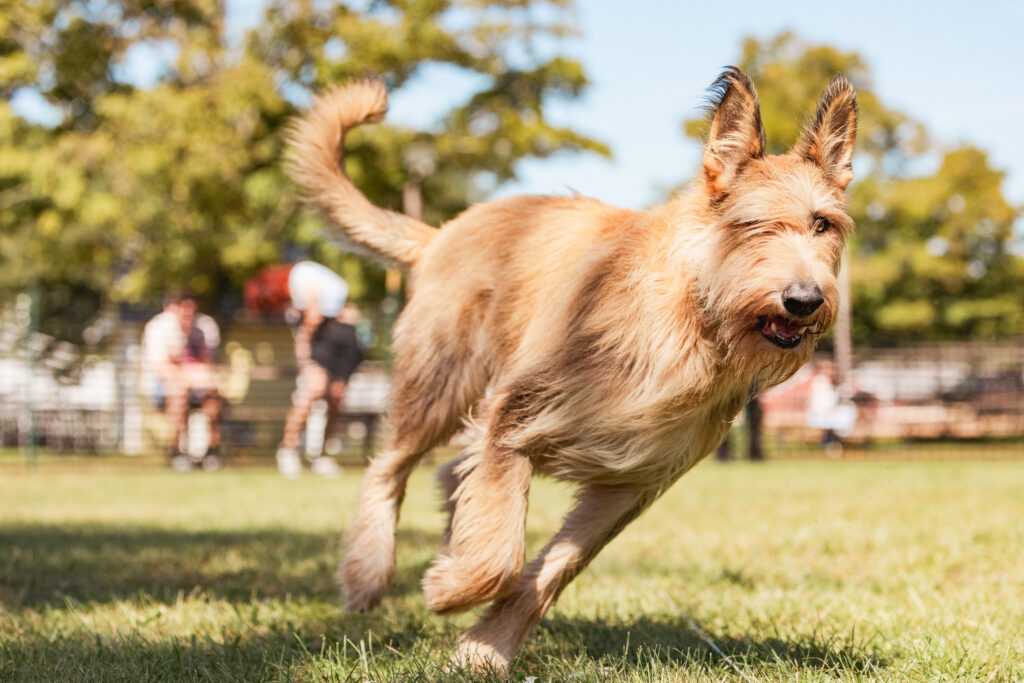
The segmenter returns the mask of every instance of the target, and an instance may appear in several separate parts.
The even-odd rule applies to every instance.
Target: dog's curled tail
[[[343,231],[341,242],[346,249],[402,264],[413,264],[422,250],[433,238],[437,230],[409,216],[376,207],[355,187],[345,173],[342,160],[342,149],[346,132],[359,124],[382,121],[387,109],[387,89],[381,80],[374,78],[338,86],[315,97],[313,105],[305,114],[294,121],[290,129],[287,168],[289,175],[309,193],[310,197]]]

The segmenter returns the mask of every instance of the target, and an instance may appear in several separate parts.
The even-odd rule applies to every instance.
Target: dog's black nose
[[[788,286],[783,292],[784,307],[790,314],[800,317],[808,316],[818,309],[824,300],[820,287],[812,283],[796,283]]]

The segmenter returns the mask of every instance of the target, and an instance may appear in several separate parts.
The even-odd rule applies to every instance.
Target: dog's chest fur
[[[502,445],[529,454],[541,472],[568,481],[588,481],[612,485],[668,486],[719,444],[748,397],[750,383],[717,373],[700,388],[689,385],[666,386],[648,396],[629,395],[621,386],[602,386],[582,379],[572,387],[539,387],[531,391],[524,390],[514,400],[521,401],[520,412],[506,411],[506,422],[494,421],[495,435]]]

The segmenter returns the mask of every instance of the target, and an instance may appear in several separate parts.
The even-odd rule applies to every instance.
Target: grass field
[[[609,547],[569,588],[530,638],[515,666],[515,680],[564,681],[787,680],[1024,680],[1024,462],[954,463],[810,462],[700,465]],[[0,680],[235,680],[366,681],[471,679],[443,669],[447,651],[474,614],[444,619],[427,612],[417,583],[439,542],[441,519],[427,470],[414,476],[399,532],[399,573],[389,598],[374,615],[343,614],[332,576],[338,554],[337,534],[353,511],[358,472],[346,471],[340,480],[281,480],[274,471],[252,468],[180,475],[125,459],[45,460],[33,470],[11,457],[0,460]],[[530,545],[541,546],[567,505],[567,488],[540,480],[534,487],[530,515]]]

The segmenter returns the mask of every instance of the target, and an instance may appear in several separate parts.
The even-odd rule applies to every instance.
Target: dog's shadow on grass
[[[83,628],[64,628],[58,641],[44,633],[23,634],[16,648],[0,641],[4,680],[233,681],[329,680],[336,681],[447,681],[440,663],[432,661],[428,649],[419,644],[412,626],[382,630],[367,615],[353,615],[343,633],[337,632],[340,620],[300,623],[278,616],[265,617],[258,629],[231,622],[214,634],[139,635],[127,627],[115,634]],[[415,651],[409,658],[398,661],[390,653],[397,648]]]
[[[197,595],[247,606],[270,598],[336,604],[339,611],[268,618],[271,632],[259,643],[175,644],[163,655],[179,657],[197,647],[195,658],[228,656],[230,648],[299,648],[285,659],[306,658],[323,643],[358,642],[371,633],[391,650],[405,651],[441,637],[453,639],[456,626],[421,615],[386,609],[371,615],[343,614],[334,574],[340,552],[337,536],[283,529],[262,529],[212,532],[132,526],[23,524],[0,527],[0,602],[8,609],[62,606],[69,600],[81,602],[115,602],[134,599],[166,603]],[[867,647],[858,647],[822,632],[793,637],[736,637],[719,633],[707,626],[697,625],[720,652],[716,652],[697,632],[687,617],[643,617],[630,621],[570,619],[555,615],[540,628],[550,636],[528,641],[525,659],[565,658],[582,653],[592,661],[637,666],[647,662],[687,668],[694,664],[732,671],[726,657],[740,670],[763,671],[779,664],[842,674],[877,671],[887,664]],[[429,555],[420,562],[400,562],[389,596],[393,598],[416,593]],[[405,529],[398,532],[399,547],[437,548],[441,535]],[[302,631],[301,646],[295,644],[297,631]]]
[[[555,617],[544,622],[542,628],[553,636],[552,641],[561,643],[560,648],[575,648],[591,659],[635,666],[646,662],[690,667],[696,662],[717,670],[726,669],[731,675],[739,671],[761,677],[764,669],[776,666],[793,667],[841,674],[878,672],[888,666],[885,659],[864,646],[852,645],[823,631],[792,637],[737,637],[722,634],[685,616],[659,618],[645,617],[630,621],[616,622]]]
[[[68,599],[84,602],[110,602],[140,596],[159,602],[172,602],[181,597],[202,593],[209,598],[248,602],[255,598],[312,598],[341,603],[334,575],[341,551],[338,536],[298,532],[293,529],[264,529],[229,531],[198,531],[130,526],[98,525],[69,526],[26,524],[0,527],[0,602],[11,608],[64,604]],[[417,591],[426,562],[399,567],[389,594],[397,597]],[[441,535],[400,529],[398,544],[438,548]]]

